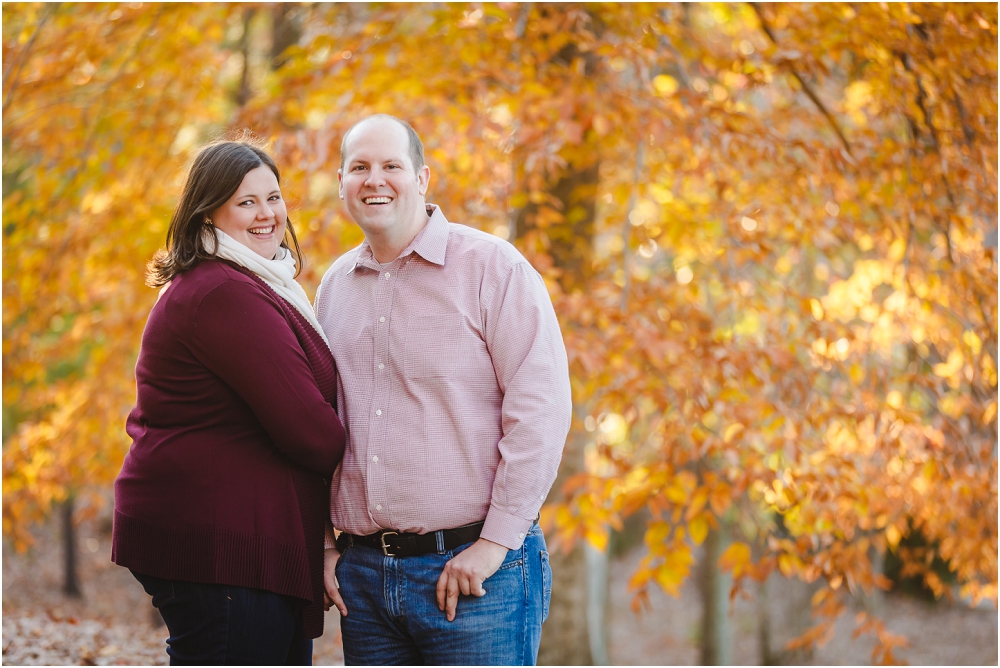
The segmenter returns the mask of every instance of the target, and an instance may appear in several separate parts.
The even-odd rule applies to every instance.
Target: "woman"
[[[163,289],[148,318],[136,367],[137,401],[125,428],[134,441],[116,481],[112,561],[131,569],[159,610],[169,630],[168,649],[172,665],[217,664],[311,665],[312,639],[322,634],[324,602],[322,573],[324,536],[329,514],[328,478],[342,458],[346,434],[335,410],[335,368],[331,353],[304,291],[295,280],[301,255],[280,191],[278,170],[269,155],[248,142],[222,142],[204,148],[195,160],[167,233],[167,248],[151,261],[146,283]]]

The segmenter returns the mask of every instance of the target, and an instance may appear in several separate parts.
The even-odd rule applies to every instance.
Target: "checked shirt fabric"
[[[482,537],[512,549],[519,548],[554,480],[570,424],[572,408],[566,351],[551,300],[542,277],[510,243],[467,226],[449,223],[437,206],[427,205],[431,220],[395,261],[381,266],[366,241],[337,260],[325,274],[315,299],[317,317],[330,342],[339,369],[338,406],[349,436],[345,457],[331,484],[331,519],[335,528],[366,536],[382,529],[424,533],[485,520]]]

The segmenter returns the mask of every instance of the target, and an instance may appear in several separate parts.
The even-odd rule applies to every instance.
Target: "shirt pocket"
[[[459,363],[463,347],[462,317],[457,315],[450,316],[418,316],[409,320],[406,333],[405,371],[408,378],[412,379],[449,377],[453,374]]]

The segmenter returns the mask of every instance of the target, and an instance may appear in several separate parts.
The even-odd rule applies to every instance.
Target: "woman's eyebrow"
[[[251,194],[242,194],[237,196],[237,199],[242,199],[254,198],[258,197],[254,194],[250,193]],[[280,189],[276,189],[269,192],[268,196],[275,194],[280,194]]]

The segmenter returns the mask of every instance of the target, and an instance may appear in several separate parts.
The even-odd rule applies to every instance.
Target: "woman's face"
[[[286,207],[275,175],[265,164],[247,173],[233,196],[223,205],[211,213],[210,217],[213,224],[224,232],[266,259],[273,259],[284,236],[287,217]]]

